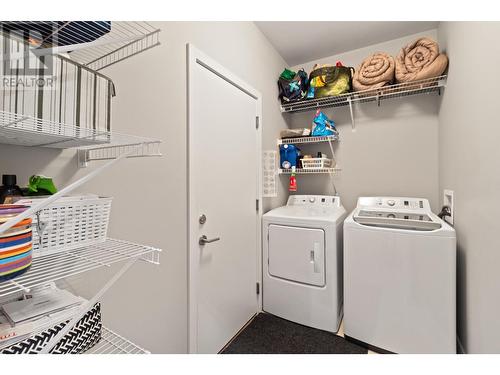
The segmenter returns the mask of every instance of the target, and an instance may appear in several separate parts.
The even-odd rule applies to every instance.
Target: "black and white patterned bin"
[[[100,340],[102,331],[102,324],[100,303],[98,302],[86,313],[64,337],[54,346],[50,352],[52,354],[77,354],[85,352],[93,346]],[[40,352],[48,342],[64,328],[68,321],[58,324],[33,336],[1,350],[0,353],[5,354],[36,354]]]

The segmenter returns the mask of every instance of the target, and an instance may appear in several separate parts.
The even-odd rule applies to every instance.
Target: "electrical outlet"
[[[454,191],[445,189],[443,193],[443,206],[447,206],[450,208],[451,216],[446,217],[445,219],[449,224],[453,225],[454,223]]]

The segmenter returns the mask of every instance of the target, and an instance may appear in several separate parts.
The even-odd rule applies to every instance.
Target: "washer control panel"
[[[358,197],[357,207],[371,208],[394,209],[405,209],[415,211],[423,211],[427,212],[431,211],[429,203],[427,199],[418,198],[400,197]]]
[[[340,207],[340,197],[336,196],[314,195],[290,195],[288,199],[287,206],[303,206],[308,205],[306,206],[329,207]]]

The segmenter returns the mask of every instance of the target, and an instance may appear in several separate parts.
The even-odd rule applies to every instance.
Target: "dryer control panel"
[[[427,199],[418,198],[400,197],[358,197],[357,208],[368,208],[397,209],[397,210],[404,209],[415,211],[430,212],[431,210],[430,205]]]
[[[340,196],[312,195],[290,195],[288,199],[287,206],[303,206],[326,207],[340,207]]]

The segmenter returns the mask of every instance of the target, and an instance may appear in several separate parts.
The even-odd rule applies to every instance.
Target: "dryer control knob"
[[[395,201],[393,200],[388,200],[387,203],[389,206],[394,206],[395,205]]]
[[[312,204],[313,203],[315,202],[315,197],[310,197],[309,200]]]

